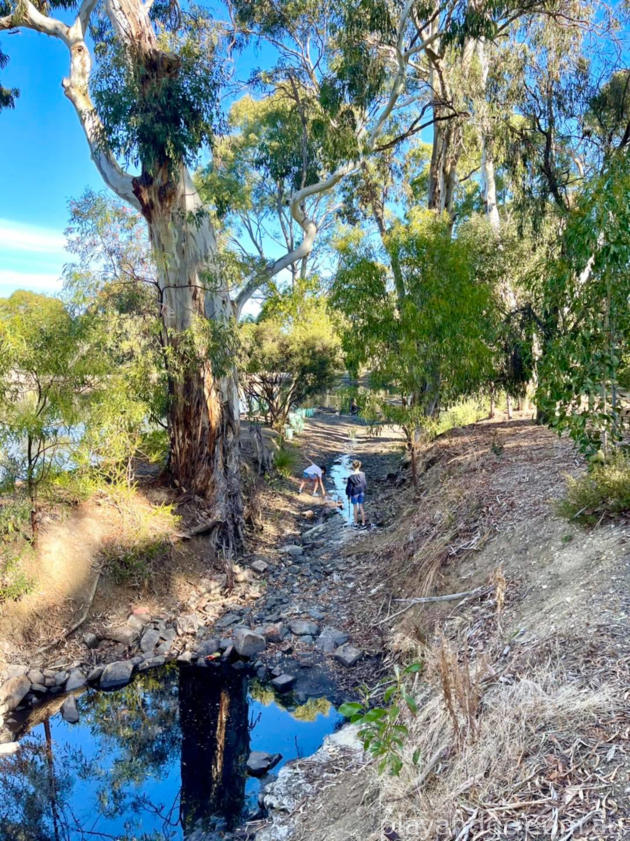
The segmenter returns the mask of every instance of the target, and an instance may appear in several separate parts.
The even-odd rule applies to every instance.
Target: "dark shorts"
[[[365,496],[364,492],[359,494],[351,496],[350,500],[352,504],[363,504]]]

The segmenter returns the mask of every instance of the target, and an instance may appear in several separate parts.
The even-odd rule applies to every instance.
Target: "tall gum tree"
[[[308,218],[305,200],[337,182],[341,171],[291,197],[290,211],[303,232],[303,242],[244,281],[233,301],[221,262],[214,228],[188,169],[199,149],[210,140],[217,93],[208,59],[212,38],[192,40],[178,54],[182,36],[159,22],[151,0],[84,0],[76,10],[67,2],[39,5],[29,0],[0,0],[0,30],[30,29],[60,40],[69,50],[70,72],[62,82],[64,93],[74,107],[88,143],[94,163],[109,189],[145,217],[157,273],[161,316],[168,341],[170,371],[168,411],[170,438],[170,470],[180,489],[204,498],[216,527],[215,538],[227,548],[238,547],[241,539],[242,508],[238,449],[239,421],[237,382],[226,339],[243,304],[264,280],[311,252],[318,227]],[[120,161],[130,159],[139,173],[125,171]],[[91,26],[96,46],[93,55],[87,35]]]

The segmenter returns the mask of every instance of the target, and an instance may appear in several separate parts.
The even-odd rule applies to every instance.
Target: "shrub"
[[[285,445],[276,452],[274,460],[274,465],[277,472],[282,477],[286,478],[292,474],[296,469],[298,457],[294,448]]]
[[[22,569],[21,556],[11,556],[7,558],[0,559],[0,604],[6,601],[16,601],[32,590],[34,582],[26,574]]]
[[[627,454],[619,453],[605,462],[593,465],[588,472],[577,478],[568,478],[567,483],[567,495],[559,505],[559,512],[568,518],[589,524],[598,523],[607,518],[630,512],[630,458]]]

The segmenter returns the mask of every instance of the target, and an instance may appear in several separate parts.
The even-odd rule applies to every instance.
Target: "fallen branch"
[[[466,823],[460,832],[456,837],[455,841],[467,841],[472,827],[476,820],[478,812],[478,809],[475,809],[470,818]]]
[[[574,833],[580,829],[593,817],[602,811],[598,808],[591,811],[578,820],[573,823],[566,834],[561,837],[560,841],[570,841]]]
[[[40,654],[45,652],[56,646],[77,630],[86,620],[95,597],[102,570],[99,568],[95,577],[89,597],[83,612],[79,620],[75,623],[58,638],[54,641],[38,649],[36,653]]]
[[[173,533],[172,538],[176,540],[189,540],[195,537],[207,534],[211,532],[216,528],[224,524],[225,521],[220,519],[215,519],[211,521],[203,523],[188,532],[182,533]]]
[[[457,593],[438,596],[406,598],[393,599],[397,602],[408,602],[413,604],[417,604],[438,602],[453,601],[461,598],[468,597],[479,594],[488,588],[481,587],[471,591],[466,591]]]
[[[414,606],[419,604],[434,603],[453,601],[461,599],[467,599],[491,591],[486,587],[481,587],[474,590],[440,596],[421,597],[409,599],[397,599],[394,601],[403,602],[408,602],[402,609],[386,617],[375,624],[377,626],[385,623],[402,614]]]

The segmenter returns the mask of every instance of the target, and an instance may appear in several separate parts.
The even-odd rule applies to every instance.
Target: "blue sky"
[[[0,296],[5,296],[17,287],[52,293],[60,289],[59,274],[68,257],[64,250],[63,231],[68,219],[67,203],[69,198],[79,196],[86,186],[102,190],[102,183],[91,161],[87,145],[73,108],[62,93],[61,80],[68,72],[68,56],[66,46],[52,38],[30,32],[1,36],[0,45],[11,59],[1,74],[4,87],[19,87],[20,95],[15,109],[0,110],[0,276]]]

